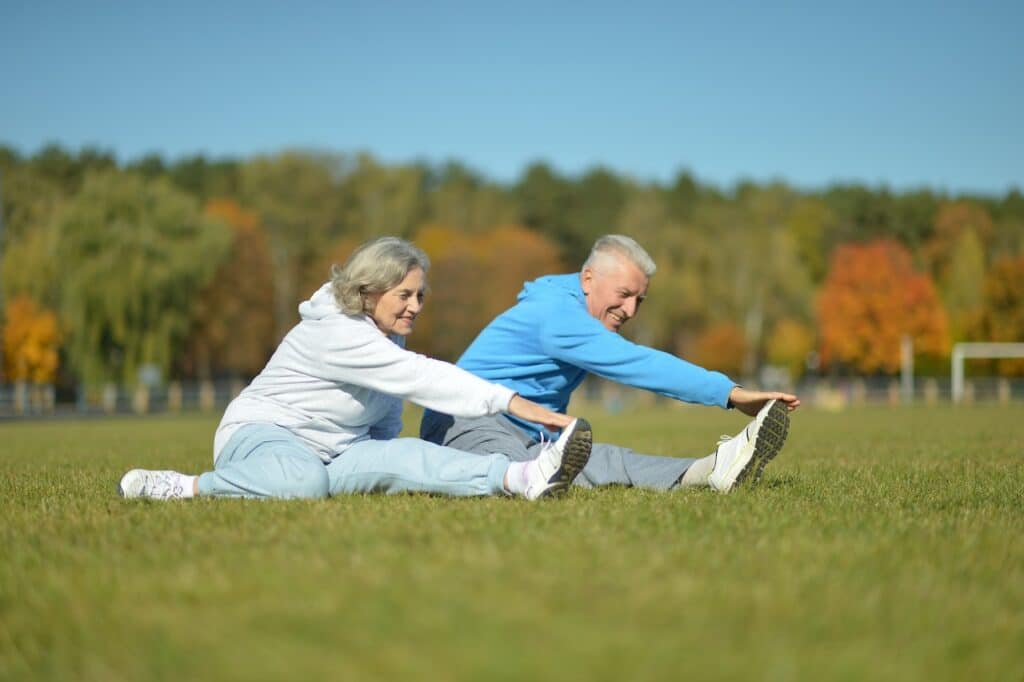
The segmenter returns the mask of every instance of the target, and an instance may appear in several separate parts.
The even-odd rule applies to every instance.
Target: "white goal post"
[[[951,396],[954,403],[962,403],[964,392],[964,371],[963,367],[965,358],[984,358],[988,359],[1005,358],[1024,358],[1024,343],[958,343],[953,346],[951,362]]]

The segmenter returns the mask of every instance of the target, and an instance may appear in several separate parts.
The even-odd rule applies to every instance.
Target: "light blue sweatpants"
[[[385,493],[422,492],[458,496],[480,496],[502,494],[504,474],[510,463],[509,458],[501,454],[481,456],[411,438],[363,441],[352,446],[327,463],[286,428],[270,424],[249,424],[238,429],[225,446],[215,464],[214,470],[199,475],[199,495],[265,498],[316,498],[349,493]]]

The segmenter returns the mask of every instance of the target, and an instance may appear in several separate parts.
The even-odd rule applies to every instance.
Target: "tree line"
[[[109,152],[88,148],[73,152],[51,144],[27,156],[0,145],[2,220],[3,371],[5,380],[69,385],[136,384],[143,368],[160,379],[246,378],[259,371],[277,343],[298,318],[296,305],[328,278],[331,264],[343,261],[358,243],[388,233],[415,240],[433,258],[428,305],[409,346],[437,357],[454,360],[492,316],[512,304],[523,282],[543,274],[577,271],[595,238],[610,231],[631,235],[649,250],[659,266],[643,309],[627,335],[736,377],[752,376],[763,364],[785,366],[795,379],[810,367],[833,373],[890,374],[898,370],[900,337],[912,336],[921,369],[944,373],[952,343],[965,340],[1024,341],[1024,196],[1016,188],[1001,196],[953,195],[926,189],[900,191],[847,183],[809,191],[778,182],[744,182],[722,189],[681,170],[670,183],[641,181],[599,166],[570,177],[543,163],[532,163],[513,183],[499,184],[459,162],[388,164],[367,155],[294,150],[242,159],[185,158],[170,162],[155,154],[121,164]],[[1023,373],[1020,361],[1003,361],[989,368],[1007,374]]]

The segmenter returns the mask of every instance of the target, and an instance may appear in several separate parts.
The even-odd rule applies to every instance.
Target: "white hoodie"
[[[326,463],[352,445],[367,439],[391,439],[400,433],[403,398],[427,408],[459,417],[475,417],[496,414],[505,410],[516,392],[483,380],[455,366],[405,350],[402,336],[385,336],[367,315],[348,315],[340,312],[328,282],[298,308],[302,320],[287,334],[261,373],[228,405],[214,439],[214,462],[234,432],[244,424],[269,423],[285,427],[314,449]]]

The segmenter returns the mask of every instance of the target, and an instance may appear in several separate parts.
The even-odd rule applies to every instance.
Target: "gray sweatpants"
[[[427,410],[421,423],[420,437],[424,440],[463,451],[484,455],[504,453],[516,462],[535,458],[540,446],[504,415],[476,418],[457,418]],[[594,443],[589,461],[573,484],[585,487],[615,485],[632,486],[665,491],[676,487],[685,472],[695,460],[689,459],[639,454],[630,449],[614,445]]]

